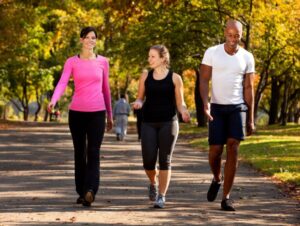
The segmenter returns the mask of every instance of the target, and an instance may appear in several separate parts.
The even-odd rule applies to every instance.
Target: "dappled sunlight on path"
[[[215,202],[209,204],[206,200],[206,193],[211,180],[211,176],[207,160],[207,153],[189,147],[183,140],[179,140],[173,156],[173,174],[167,198],[166,208],[161,210],[153,209],[152,204],[147,197],[147,189],[148,182],[143,171],[140,146],[134,131],[130,131],[125,141],[120,142],[116,141],[115,135],[111,133],[106,134],[100,152],[101,164],[100,189],[95,202],[91,208],[85,208],[75,203],[77,196],[74,190],[73,154],[71,137],[67,125],[37,127],[39,126],[28,126],[16,128],[9,128],[0,131],[0,225],[128,225],[296,225],[299,221],[299,207],[296,202],[284,196],[269,179],[260,175],[248,166],[240,165],[232,196],[238,211],[229,213],[220,210],[221,193]]]

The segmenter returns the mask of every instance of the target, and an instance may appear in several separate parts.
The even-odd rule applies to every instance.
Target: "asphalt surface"
[[[206,152],[192,148],[182,139],[178,140],[173,157],[172,177],[167,197],[166,207],[162,209],[154,209],[147,197],[147,188],[148,182],[142,167],[140,144],[134,131],[130,131],[124,142],[118,142],[112,133],[106,133],[100,154],[101,158],[100,189],[92,208],[87,208],[75,203],[77,197],[74,184],[74,168],[72,142],[68,127],[64,125],[46,124],[30,124],[0,130],[0,226],[15,225],[41,226],[46,225],[166,225],[299,225],[300,219],[299,203],[283,194],[270,179],[261,175],[250,167],[242,164],[239,167],[232,194],[237,212],[225,212],[220,209],[221,190],[216,201],[211,203],[206,201],[206,193],[212,178],[208,165]]]

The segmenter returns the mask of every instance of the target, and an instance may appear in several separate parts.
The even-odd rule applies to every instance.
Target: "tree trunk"
[[[262,97],[262,93],[263,93],[267,85],[268,73],[266,71],[262,71],[262,73],[260,75],[260,79],[255,93],[254,102],[254,115],[255,121],[257,118],[257,114],[260,101]]]
[[[281,124],[282,126],[286,126],[287,122],[287,116],[288,100],[288,92],[289,86],[288,82],[289,76],[286,75],[285,77],[284,84],[284,90],[283,101],[281,109]]]
[[[29,101],[27,89],[28,87],[27,76],[26,72],[24,76],[24,81],[22,87],[23,85],[22,89],[23,87],[22,99],[20,101],[24,110],[23,111],[23,117],[24,121],[28,121],[29,111]]]
[[[44,122],[47,122],[48,120],[48,118],[49,114],[47,110],[46,109],[44,116]]]
[[[300,88],[296,88],[290,96],[289,94],[288,103],[292,102],[289,105],[289,117],[288,122],[290,122],[299,123],[300,111]]]
[[[270,111],[269,109],[269,120],[268,124],[270,125],[278,123],[278,110],[279,104],[278,106],[278,101],[280,97],[280,88],[282,84],[278,79],[277,77],[272,77],[271,90]]]
[[[294,122],[294,113],[292,107],[290,107],[288,111],[287,118],[287,122]]]
[[[252,25],[248,24],[246,26],[246,39],[244,45],[245,43],[245,47],[244,47],[247,51],[249,49],[250,45],[250,34],[251,26]]]
[[[28,121],[29,112],[29,108],[28,105],[26,106],[24,106],[23,116],[23,120],[26,121]]]
[[[35,116],[34,121],[38,121],[38,116],[41,109],[41,105],[38,101],[37,103],[38,107],[35,113]]]
[[[297,108],[294,114],[294,122],[298,124],[300,123],[300,107],[298,108]]]
[[[38,91],[36,88],[36,100],[38,107],[35,113],[35,116],[34,121],[38,121],[38,115],[41,109],[41,103]]]
[[[194,93],[195,104],[196,108],[197,126],[200,127],[206,127],[207,125],[207,121],[206,117],[204,113],[203,103],[202,99],[200,95],[200,73],[198,69],[195,69],[196,75],[196,81]]]
[[[8,104],[5,104],[4,107],[3,115],[3,119],[6,120],[7,118],[7,108]]]

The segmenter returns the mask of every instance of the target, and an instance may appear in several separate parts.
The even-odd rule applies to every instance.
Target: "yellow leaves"
[[[288,1],[284,0],[268,1],[260,1],[256,0],[258,1],[254,1],[253,13],[251,21],[252,26],[251,35],[251,44],[253,48],[257,51],[261,51],[259,54],[264,57],[270,57],[266,55],[269,53],[273,53],[276,49],[280,49],[280,52],[287,52],[290,44],[293,48],[297,48],[295,45],[295,41],[297,36],[299,32],[299,21],[295,18],[299,18],[299,10],[296,9],[300,7],[298,1],[292,0]]]
[[[189,109],[195,109],[194,93],[196,77],[195,71],[193,69],[189,69],[184,71],[182,77],[184,85],[184,95],[185,101]]]
[[[190,4],[194,7],[199,7],[199,8],[203,5],[202,2],[203,1],[197,0],[191,0]]]

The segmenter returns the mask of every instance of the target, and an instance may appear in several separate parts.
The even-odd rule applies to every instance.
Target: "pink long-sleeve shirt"
[[[107,58],[98,55],[96,59],[87,60],[85,59],[80,59],[77,55],[67,59],[65,63],[63,71],[60,79],[56,87],[53,95],[51,101],[54,106],[64,92],[67,85],[70,79],[71,74],[73,77],[75,90],[69,107],[70,110],[85,112],[92,112],[106,110],[108,118],[112,119],[112,114],[111,99],[109,83],[109,64]]]

